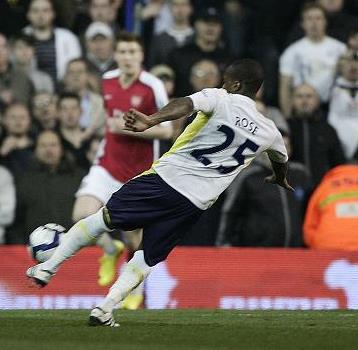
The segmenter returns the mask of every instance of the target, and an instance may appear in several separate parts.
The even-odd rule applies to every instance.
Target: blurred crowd
[[[268,160],[263,156],[238,177],[219,200],[202,217],[181,244],[188,245],[206,245],[281,247],[297,247],[358,249],[358,167],[353,164],[358,158],[358,0],[318,0],[314,2],[299,0],[224,0],[220,1],[198,0],[1,0],[0,5],[0,243],[11,244],[27,243],[28,235],[35,227],[48,222],[55,222],[70,228],[74,195],[99,150],[106,125],[106,113],[101,92],[101,76],[116,67],[115,46],[117,34],[124,29],[141,34],[145,47],[144,68],[163,81],[169,98],[184,96],[208,87],[220,87],[225,66],[235,59],[253,57],[263,64],[266,76],[265,84],[257,96],[257,110],[274,121],[284,137],[290,156],[290,181],[297,191],[289,193],[275,186],[264,184],[263,178],[271,173]],[[189,121],[175,123],[174,141]],[[162,143],[162,150],[171,145]]]

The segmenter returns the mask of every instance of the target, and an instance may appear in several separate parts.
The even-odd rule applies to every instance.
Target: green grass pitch
[[[19,349],[34,350],[72,349],[81,350],[103,349],[108,350],[116,349],[135,350],[187,350],[192,349],[199,350],[238,349],[253,350],[324,349],[351,350],[358,349],[358,312],[350,311],[235,311],[213,310],[173,310],[153,311],[149,310],[131,311],[116,311],[116,318],[120,323],[120,328],[94,327],[87,327],[88,311],[51,310],[27,310],[7,311],[1,310],[0,315],[0,350],[15,350]]]

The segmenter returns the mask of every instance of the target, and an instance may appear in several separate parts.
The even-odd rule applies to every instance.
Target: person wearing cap
[[[100,77],[105,73],[116,68],[116,64],[113,56],[114,54],[114,37],[112,29],[107,24],[100,22],[93,22],[87,29],[85,33],[86,53],[86,58],[88,62],[90,70],[94,73]]]
[[[153,67],[149,72],[158,78],[163,82],[165,89],[169,98],[173,97],[175,85],[175,74],[173,70],[168,66],[164,64],[160,64]]]
[[[192,66],[199,61],[205,59],[211,60],[218,64],[220,71],[222,71],[231,59],[229,52],[222,46],[222,34],[223,28],[219,11],[214,7],[208,7],[198,14],[194,23],[195,34],[194,41],[180,48],[175,49],[170,53],[167,64],[174,70],[176,77],[176,87],[175,96],[184,96],[192,92],[189,79]]]
[[[168,56],[172,50],[178,47],[181,47],[193,40],[194,32],[190,22],[190,18],[193,10],[190,0],[170,0],[169,3],[173,21],[172,25],[163,32],[154,36],[151,41],[151,44],[149,48],[149,52],[148,65],[151,67],[167,61]]]

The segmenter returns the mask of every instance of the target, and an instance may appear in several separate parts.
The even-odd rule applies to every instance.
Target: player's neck
[[[138,78],[140,74],[140,71],[137,72],[132,74],[125,74],[125,73],[120,75],[119,80],[119,81],[121,85],[124,89],[129,88]]]
[[[47,28],[33,28],[33,32],[34,36],[37,40],[43,41],[48,40],[52,37],[53,33],[53,28],[51,27]]]
[[[244,91],[238,91],[237,94],[247,97],[253,100],[254,102],[256,99],[256,94],[251,93]]]

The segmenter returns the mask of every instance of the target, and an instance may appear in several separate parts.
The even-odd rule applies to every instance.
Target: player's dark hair
[[[136,34],[125,31],[121,31],[117,37],[116,42],[117,46],[119,42],[135,42],[139,44],[141,47],[143,51],[144,49],[144,44],[141,38],[141,37]]]
[[[77,100],[78,104],[81,105],[81,100],[78,94],[77,94],[73,92],[65,91],[59,95],[58,102],[58,106],[60,106],[61,102],[66,99],[73,99]]]
[[[323,12],[324,17],[326,17],[326,12],[324,8],[318,3],[314,2],[308,2],[303,5],[301,12],[301,19],[303,19],[304,14],[309,11],[313,9],[316,9],[321,10],[322,14]]]
[[[264,80],[264,71],[260,63],[252,59],[242,59],[234,62],[227,68],[225,73],[230,80],[239,81],[244,91],[250,94],[256,94],[260,88]]]

